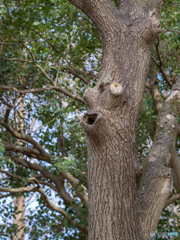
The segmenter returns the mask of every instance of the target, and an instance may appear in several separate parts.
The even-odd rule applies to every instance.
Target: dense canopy
[[[95,86],[100,69],[102,54],[102,47],[101,38],[93,22],[77,8],[65,0],[17,0],[7,1],[3,0],[0,5],[0,121],[0,170],[1,174],[0,183],[0,195],[1,201],[0,210],[1,220],[0,231],[1,239],[13,238],[17,232],[17,226],[12,219],[22,210],[14,207],[13,199],[23,196],[26,207],[24,232],[31,239],[86,239],[88,230],[87,223],[88,210],[87,203],[88,194],[87,175],[87,157],[86,134],[80,123],[81,117],[88,108],[83,97],[85,90]],[[142,108],[140,115],[137,135],[138,139],[138,156],[142,164],[146,168],[146,157],[150,152],[155,136],[157,115],[180,73],[179,63],[180,59],[180,1],[167,1],[160,13],[161,33],[156,39],[153,48],[149,73],[147,79]],[[177,232],[179,227],[179,200],[165,209],[161,216],[158,227],[158,232]],[[180,189],[180,174],[174,182],[173,195],[178,193]],[[179,152],[180,142],[178,137],[176,147]]]

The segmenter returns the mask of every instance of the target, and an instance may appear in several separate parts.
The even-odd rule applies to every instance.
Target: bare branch
[[[20,42],[10,43],[0,42],[0,45],[5,45],[12,46],[20,44],[18,43]]]
[[[167,28],[165,24],[163,22],[163,25],[166,29],[165,33],[166,32],[174,32],[180,34],[180,31]]]
[[[54,91],[60,92],[64,94],[69,97],[79,101],[80,102],[85,104],[85,101],[80,97],[76,95],[72,94],[68,91],[60,87],[56,86],[48,87],[44,88],[40,88],[30,89],[19,90],[15,88],[10,86],[6,86],[0,85],[0,89],[11,91],[14,91],[20,94],[31,93],[36,93],[43,92],[51,90],[56,90]]]
[[[17,194],[23,193],[27,192],[25,193],[34,192],[38,191],[38,188],[33,186],[34,187],[28,187],[14,188],[0,187],[0,192],[8,192],[12,194]]]
[[[82,185],[80,185],[76,179],[75,180],[74,176],[67,172],[61,172],[61,174],[64,178],[68,180],[76,190],[76,194],[81,200],[86,208],[88,208],[88,198],[86,194],[87,189]]]
[[[28,63],[34,64],[32,63],[34,62],[26,60],[22,59],[14,58],[7,58],[0,56],[1,59],[8,61],[15,61]]]
[[[70,222],[81,231],[85,233],[86,235],[88,231],[86,227],[79,226],[76,221],[77,220],[71,220],[71,216],[70,218],[69,216],[62,208],[58,207],[51,202],[45,193],[40,187],[38,190],[38,191],[41,195],[44,201],[48,208],[49,208],[54,211],[58,212],[62,215]]]
[[[56,192],[61,196],[60,192],[58,190],[52,183],[39,180],[38,183],[39,184],[41,184],[47,186]],[[0,172],[5,174],[10,177],[20,180],[22,182],[23,182],[23,178],[22,177],[15,174],[13,174],[2,169],[0,169]],[[33,179],[34,179],[38,178],[38,174],[37,176],[34,176],[30,178],[27,182],[28,184],[32,184],[33,183]],[[43,176],[44,175],[39,176],[42,178]]]
[[[162,76],[167,83],[170,87],[171,89],[172,87],[172,83],[171,85],[170,79],[167,73],[163,68],[162,66],[163,64],[161,57],[161,55],[159,51],[159,43],[160,41],[158,37],[158,40],[156,44],[156,50],[159,61],[159,63],[157,63],[157,62],[152,55],[151,57],[156,64],[159,69],[159,70],[162,75]]]
[[[77,71],[82,71],[80,70],[75,69],[77,70],[75,70],[72,66],[68,68],[70,69],[67,70],[68,73],[72,74],[76,77],[77,77],[85,82],[86,84],[89,83],[89,80],[85,78],[81,75],[76,72]]]
[[[150,79],[149,83],[151,95],[152,95],[156,111],[158,113],[161,108],[162,108],[163,104],[163,100],[159,91],[158,83],[155,70],[153,67],[154,64],[151,61],[149,73],[150,75]]]
[[[39,192],[41,195],[47,207],[53,211],[59,212],[62,215],[70,222],[76,227],[80,230],[87,234],[88,231],[86,227],[79,226],[75,220],[71,220],[71,218],[62,208],[58,207],[51,202],[43,190],[39,187],[38,187],[32,186],[34,187],[29,187],[13,188],[9,188],[3,187],[5,188],[0,188],[0,192],[8,192],[12,194],[16,194],[34,192]]]
[[[61,193],[61,197],[67,201],[72,202],[72,200],[70,196],[67,193],[64,188],[64,186],[60,181],[60,179],[52,174],[45,168],[39,165],[30,163],[28,161],[17,158],[12,158],[12,160],[16,163],[28,168],[33,169],[37,171],[40,171],[44,176],[48,178],[53,182],[55,183],[57,188],[60,192]],[[82,185],[79,185],[79,182],[75,179],[73,175],[72,175],[68,172],[63,172],[60,172],[61,176],[70,182],[72,185],[76,190],[75,195],[80,198],[86,208],[88,208],[88,198],[86,194],[87,189]]]
[[[18,152],[30,157],[35,158],[39,160],[43,160],[47,162],[49,162],[49,160],[51,157],[52,156],[48,154],[44,156],[45,155],[41,155],[39,151],[37,149],[33,149],[29,147],[24,147],[16,145],[13,145],[8,143],[4,141],[2,141],[3,144],[6,150],[9,151]]]
[[[15,163],[25,167],[31,169],[41,172],[45,178],[49,179],[55,184],[58,191],[58,193],[62,199],[66,202],[68,202],[72,203],[73,201],[73,200],[70,196],[66,191],[64,185],[64,183],[61,178],[56,176],[52,174],[45,168],[39,165],[31,163],[28,161],[27,161],[16,157],[12,158],[12,161],[16,162]]]
[[[47,154],[41,146],[34,140],[33,140],[31,136],[21,133],[18,132],[12,129],[10,125],[6,124],[0,116],[0,124],[5,127],[7,131],[11,133],[11,135],[19,139],[24,140],[32,144],[41,154],[45,156],[49,156],[49,154]]]
[[[19,41],[18,42],[22,44],[29,52],[32,58],[33,62],[35,62],[35,58],[31,50],[20,40],[14,36],[15,39]]]
[[[17,179],[21,181],[23,181],[22,177],[12,173],[6,171],[2,169],[0,169],[0,172],[5,174],[10,177]]]
[[[166,201],[164,208],[168,207],[169,205],[178,200],[180,200],[180,194],[178,194],[171,197],[171,198]]]
[[[36,66],[37,66],[47,79],[54,85],[54,82],[48,75],[45,71],[45,70],[41,68],[42,67],[37,64]]]

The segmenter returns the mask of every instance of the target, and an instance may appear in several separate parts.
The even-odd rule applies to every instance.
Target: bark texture
[[[143,233],[145,239],[150,239],[149,232],[156,230],[157,224],[161,213],[163,209],[166,205],[166,201],[169,197],[171,193],[173,184],[172,177],[172,171],[170,167],[170,162],[172,157],[174,153],[174,150],[177,132],[177,120],[180,110],[180,78],[175,85],[174,85],[170,95],[167,99],[159,113],[154,144],[147,162],[147,170],[144,176],[140,190],[138,196],[138,208],[140,219],[140,223]]]
[[[150,232],[154,230],[163,207],[170,193],[171,185],[171,171],[167,166],[170,155],[169,149],[174,147],[174,131],[171,136],[172,143],[163,147],[157,139],[158,149],[155,147],[150,157],[148,169],[151,173],[144,176],[146,186],[142,185],[137,200],[136,197],[136,173],[140,172],[141,168],[137,158],[136,147],[136,135],[138,122],[146,80],[148,72],[152,45],[160,30],[160,26],[158,15],[162,1],[133,1],[129,0],[115,1],[119,10],[108,0],[71,0],[70,2],[76,5],[90,17],[96,26],[101,36],[103,47],[103,55],[101,69],[97,83],[94,88],[87,89],[84,95],[84,99],[91,110],[82,117],[82,124],[87,132],[88,150],[88,164],[89,228],[89,240],[132,240],[137,239],[141,240],[150,239]],[[158,162],[160,167],[160,173],[156,170],[153,159],[154,153],[159,153],[165,149],[165,153]],[[163,122],[164,116],[169,108],[166,105],[160,118]],[[158,210],[155,206],[155,201],[159,201]],[[156,137],[163,135],[159,129]],[[153,220],[153,214],[155,214],[155,220]],[[165,155],[169,157],[165,160]],[[156,185],[158,179],[159,185]]]

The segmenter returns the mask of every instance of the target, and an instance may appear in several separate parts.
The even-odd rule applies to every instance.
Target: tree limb
[[[31,163],[28,161],[15,157],[14,157],[10,159],[15,162],[15,163],[30,169],[41,172],[41,175],[42,173],[44,177],[51,180],[51,182],[53,182],[58,190],[58,192],[60,196],[63,200],[63,201],[72,203],[73,202],[73,198],[71,198],[69,194],[66,191],[64,185],[64,183],[61,178],[50,173],[46,168],[36,164]]]
[[[38,191],[38,188],[34,186],[32,187],[27,187],[15,188],[1,187],[0,188],[0,192],[8,192],[12,194],[16,194],[25,193],[34,192]]]
[[[148,233],[155,230],[161,213],[164,207],[165,203],[169,197],[172,189],[172,172],[169,166],[173,150],[175,145],[177,133],[176,132],[177,119],[180,111],[180,77],[176,83],[173,87],[171,93],[165,102],[159,113],[156,129],[156,134],[153,146],[148,159],[146,170],[139,193],[137,199],[141,226],[144,232],[144,239],[149,239]],[[151,218],[154,221],[150,221]]]
[[[101,1],[97,0],[70,0],[68,1],[76,6],[88,16],[93,22],[97,28],[101,36],[101,38],[102,40],[106,33],[107,34],[110,29],[109,27],[114,25],[117,20],[118,20],[116,16],[119,14],[117,9],[116,8],[110,0],[105,0]],[[107,23],[107,18],[109,24],[105,24],[106,21]]]
[[[5,198],[6,198],[12,195],[11,192],[10,194],[0,195],[0,199]]]
[[[51,203],[49,199],[45,193],[40,187],[38,190],[38,191],[41,195],[48,208],[49,208],[54,211],[58,212],[62,215],[70,222],[80,230],[87,234],[88,231],[87,228],[80,226],[77,224],[76,220],[71,220],[71,216],[70,218],[67,214],[67,212],[65,212],[62,208],[58,207],[52,203]]]
[[[29,89],[19,90],[13,87],[9,86],[0,85],[0,89],[4,90],[13,91],[14,91],[20,94],[33,93],[46,92],[44,91],[54,90],[58,92],[60,92],[64,94],[69,97],[79,101],[80,102],[84,104],[85,104],[85,101],[80,97],[76,95],[72,94],[68,91],[60,87],[56,86],[54,86],[42,88]]]
[[[34,64],[32,63],[34,62],[26,60],[22,59],[14,58],[7,58],[0,56],[1,59],[8,61],[15,61],[28,63]]]
[[[51,202],[43,190],[39,187],[38,187],[32,186],[34,187],[30,187],[12,188],[5,188],[7,187],[1,188],[0,186],[0,192],[8,192],[12,194],[16,194],[34,192],[38,192],[40,193],[42,198],[47,206],[47,207],[53,211],[59,212],[62,215],[70,222],[81,231],[87,234],[88,231],[86,227],[79,226],[76,221],[77,220],[72,220],[71,218],[62,208],[58,207]]]
[[[24,147],[10,144],[4,141],[2,141],[3,144],[6,150],[9,151],[18,152],[30,157],[35,158],[39,160],[43,160],[47,162],[49,162],[49,158],[52,156],[48,154],[47,155],[43,155],[36,149],[35,149],[28,147]]]
[[[39,171],[45,176],[51,179],[56,185],[58,189],[61,193],[64,198],[67,197],[67,193],[64,188],[64,185],[61,185],[61,187],[58,187],[60,183],[59,182],[59,178],[55,177],[54,175],[50,174],[48,170],[36,164],[33,164],[25,160],[24,160],[17,158],[12,158],[13,161],[26,167],[29,168]],[[67,172],[63,171],[59,173],[61,174],[61,176],[69,181],[76,190],[76,194],[81,200],[86,208],[88,208],[88,198],[86,194],[86,188],[83,186],[82,185],[80,186],[78,181],[74,178],[74,176]],[[42,155],[47,156],[47,162],[51,163],[51,160],[52,156],[48,154],[43,150]],[[14,133],[14,130],[9,132],[12,133],[10,134]],[[68,197],[68,202],[71,198]],[[3,126],[5,126],[4,125],[0,122]],[[25,140],[26,138],[25,139],[21,138],[19,138]],[[19,135],[23,135],[25,134],[21,134]],[[24,136],[28,136],[28,137],[30,136],[26,135]],[[72,201],[73,200],[69,201],[72,202]],[[0,120],[1,122],[1,117]]]
[[[6,171],[2,169],[0,169],[0,172],[5,174],[10,177],[20,180],[22,182],[23,182],[23,178],[22,177],[12,173]],[[38,183],[49,187],[60,195],[61,195],[57,188],[52,184],[51,183],[39,180],[38,179]],[[27,182],[28,184],[32,184],[33,182],[33,180],[31,179],[35,178],[36,180],[36,176],[34,176],[30,178]],[[41,177],[43,176],[42,174]]]
[[[10,177],[17,179],[21,181],[23,181],[22,177],[12,173],[6,171],[2,169],[0,169],[0,172],[5,174]]]
[[[154,64],[151,61],[149,73],[150,74],[149,85],[151,94],[153,98],[154,103],[157,114],[162,107],[163,105],[163,100],[159,91],[158,83],[156,73],[154,68],[153,67]]]
[[[74,178],[75,177],[68,172],[63,172],[65,171],[61,172],[60,172],[62,176],[70,182],[75,189],[76,190],[76,194],[81,200],[86,208],[88,208],[88,198],[86,194],[87,189],[82,185],[80,185],[78,181]]]
[[[49,154],[47,154],[41,146],[34,140],[33,139],[32,137],[26,134],[20,133],[12,129],[10,125],[6,124],[0,116],[0,124],[5,127],[7,131],[11,133],[11,135],[17,138],[28,142],[32,144],[41,154],[45,156],[49,156]]]
[[[180,194],[178,194],[171,197],[171,198],[166,201],[164,208],[168,207],[169,205],[178,200],[180,200]]]

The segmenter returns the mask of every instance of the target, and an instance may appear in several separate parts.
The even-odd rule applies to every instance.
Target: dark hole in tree
[[[86,114],[84,118],[84,122],[90,125],[93,125],[97,118],[97,114],[94,114],[90,115]]]

